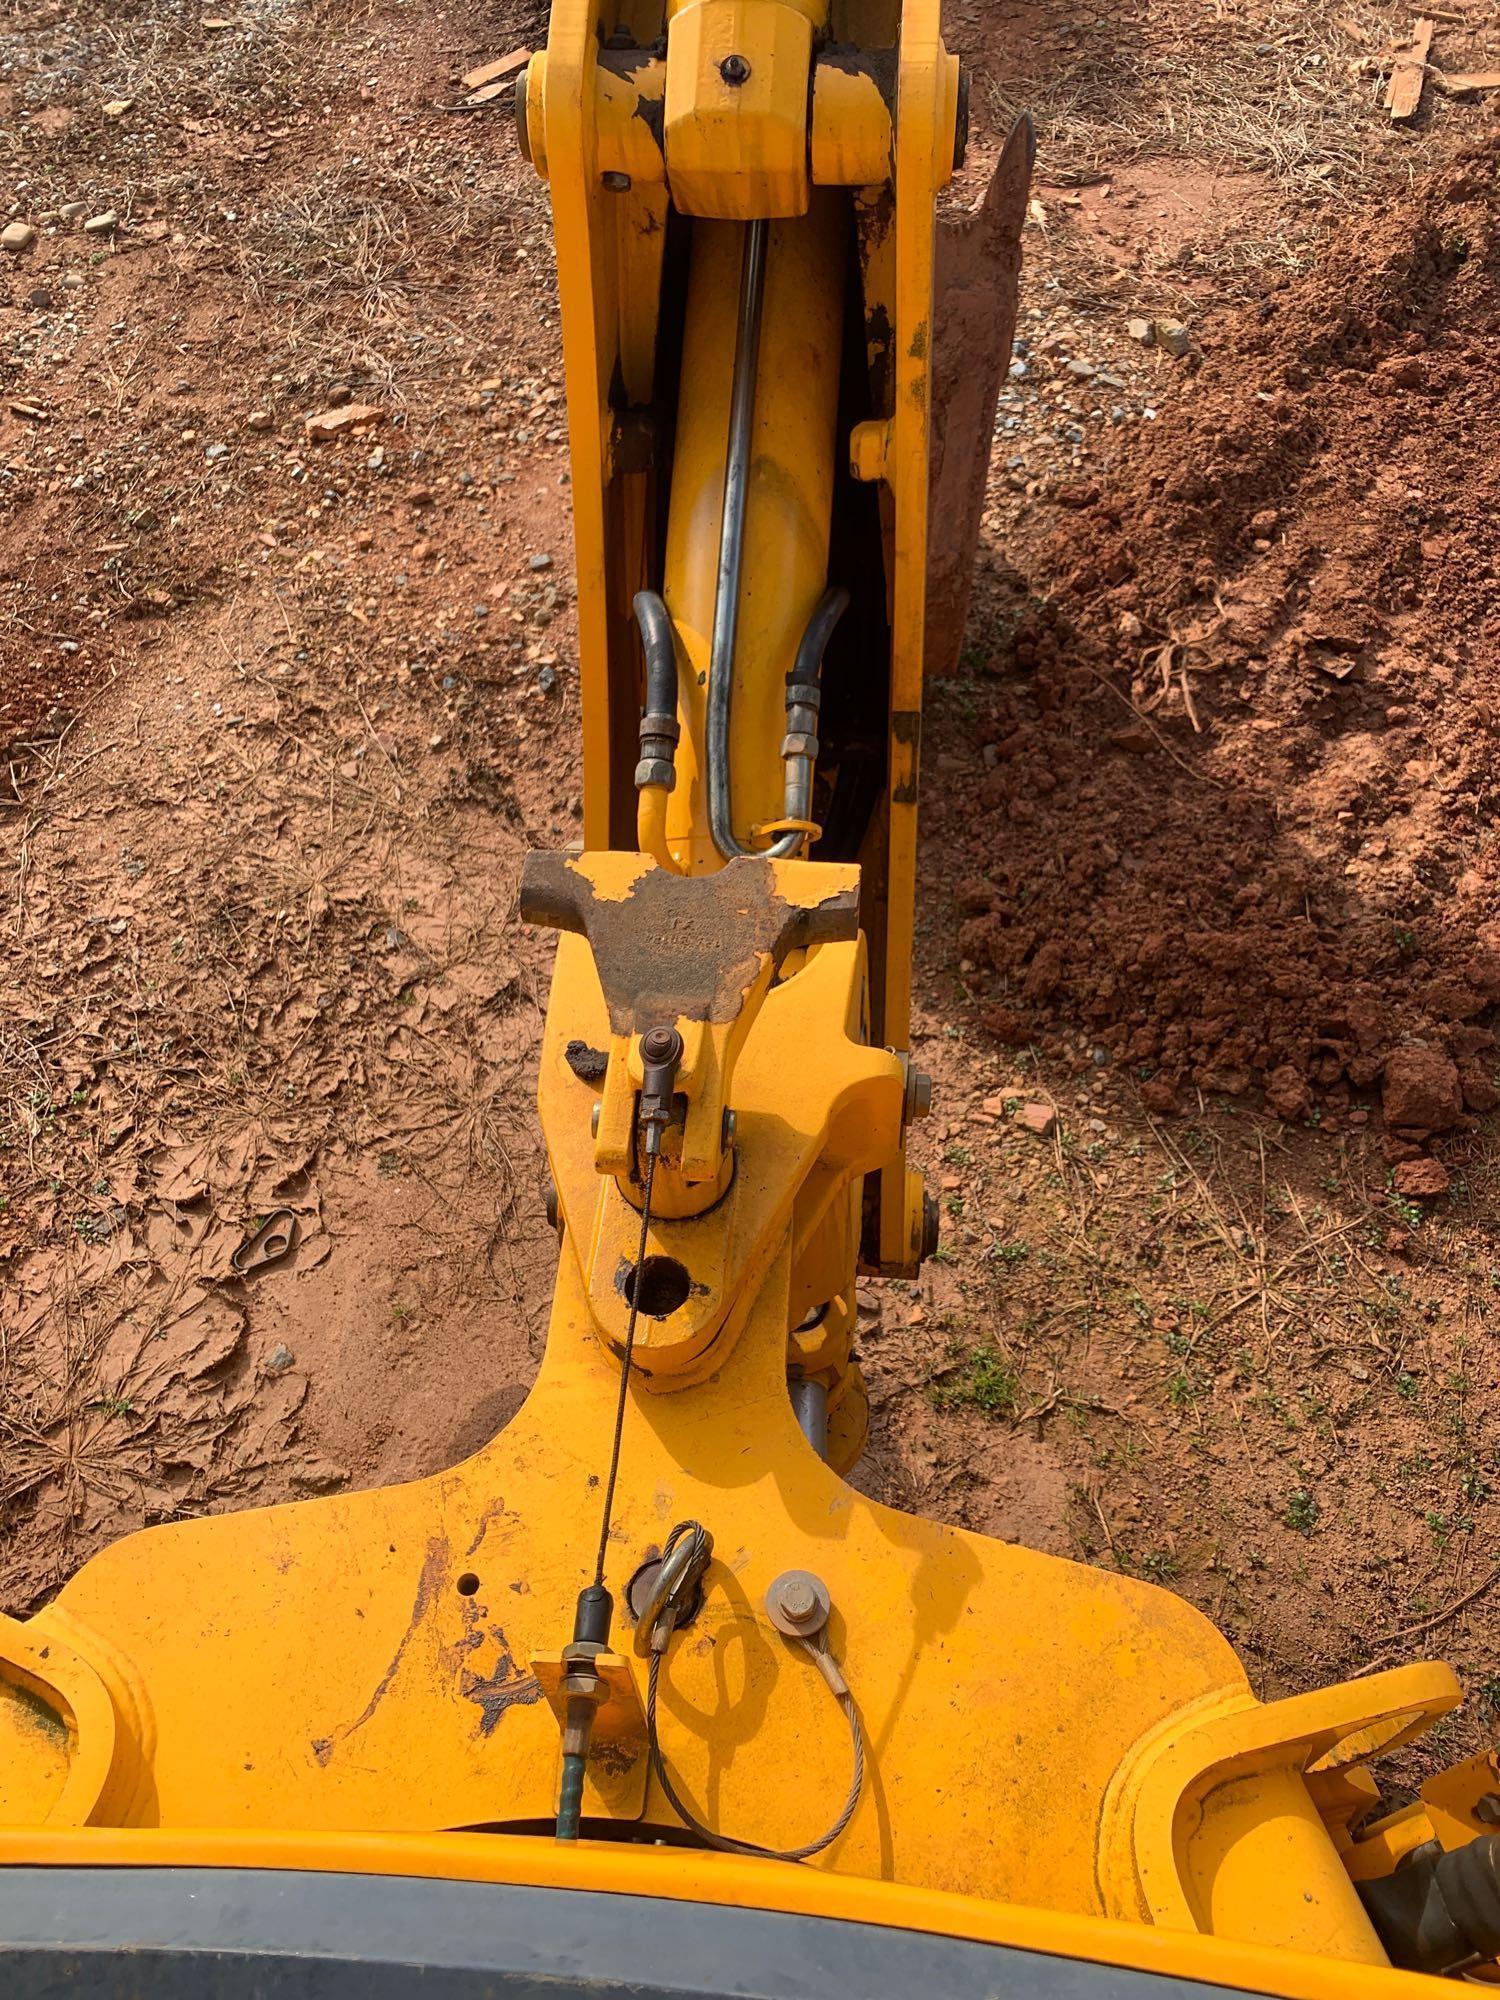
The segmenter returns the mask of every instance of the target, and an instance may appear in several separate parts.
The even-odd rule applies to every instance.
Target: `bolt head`
[[[1500,1826],[1500,1793],[1491,1792],[1483,1795],[1475,1802],[1474,1815],[1483,1825]]]
[[[671,1027],[658,1027],[647,1031],[642,1037],[641,1052],[644,1061],[654,1064],[672,1061],[680,1057],[682,1050],[681,1038],[677,1030]]]
[[[831,1608],[826,1588],[816,1576],[804,1571],[789,1571],[774,1580],[767,1593],[766,1608],[773,1624],[787,1636],[810,1637],[826,1626]]]
[[[751,73],[751,66],[747,59],[738,54],[730,54],[723,59],[719,66],[719,72],[723,80],[732,87],[740,87],[749,80]]]
[[[786,1614],[795,1621],[801,1622],[813,1614],[816,1608],[816,1598],[809,1584],[804,1579],[793,1579],[783,1586],[781,1594],[781,1605]]]

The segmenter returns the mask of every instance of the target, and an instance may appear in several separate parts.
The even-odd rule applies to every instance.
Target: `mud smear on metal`
[[[932,371],[926,672],[940,677],[957,669],[966,625],[1000,389],[1009,367],[1019,296],[1022,236],[1035,149],[1032,121],[1024,116],[1013,129],[983,197],[968,213],[939,223],[934,278],[936,337]]]
[[[519,906],[525,921],[582,934],[590,944],[615,1035],[630,1035],[678,1019],[728,1024],[738,1017],[766,955],[778,966],[792,950],[823,942],[853,940],[858,928],[857,887],[840,888],[812,907],[792,905],[776,890],[772,864],[754,857],[737,858],[713,875],[683,878],[661,868],[648,868],[621,898],[600,897],[588,876],[561,854],[531,854],[525,861]]]
[[[362,1710],[352,1721],[335,1729],[331,1737],[314,1740],[312,1748],[319,1764],[326,1767],[335,1748],[360,1730],[372,1717],[391,1685],[413,1637],[435,1599],[448,1565],[448,1546],[445,1538],[436,1537],[429,1539],[407,1627],[376,1687]]]
[[[499,1649],[494,1669],[487,1677],[465,1670],[460,1683],[462,1695],[480,1707],[479,1734],[488,1738],[511,1707],[519,1705],[533,1705],[543,1699],[541,1687],[533,1675],[517,1666],[502,1627],[490,1627],[490,1635]]]

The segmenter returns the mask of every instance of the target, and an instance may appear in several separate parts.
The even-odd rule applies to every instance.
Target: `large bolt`
[[[931,1075],[912,1064],[907,1066],[904,1111],[905,1119],[909,1123],[924,1119],[930,1115],[933,1101],[933,1081]]]
[[[643,1062],[655,1065],[679,1061],[683,1051],[682,1037],[674,1027],[658,1027],[647,1031],[642,1037],[641,1050]]]
[[[829,1594],[822,1580],[808,1571],[787,1571],[773,1581],[766,1595],[766,1612],[778,1630],[789,1637],[812,1638],[826,1626],[831,1610]]]
[[[793,1576],[783,1584],[780,1594],[781,1609],[790,1619],[798,1623],[806,1622],[816,1610],[817,1600],[809,1582],[804,1578]]]
[[[1483,1824],[1493,1826],[1500,1826],[1500,1793],[1490,1792],[1483,1795],[1476,1801],[1473,1809],[1474,1817]]]

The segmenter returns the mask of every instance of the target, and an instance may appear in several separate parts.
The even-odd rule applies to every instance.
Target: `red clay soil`
[[[1439,1178],[1421,1145],[1496,1103],[1491,1007],[1500,997],[1500,892],[1489,841],[1500,785],[1500,567],[1500,406],[1489,388],[1500,325],[1500,147],[1491,144],[1330,241],[1316,267],[1217,323],[1195,379],[1100,491],[1062,491],[1059,524],[1028,559],[1031,579],[997,561],[980,589],[995,637],[977,691],[984,712],[939,719],[937,809],[973,875],[960,891],[962,954],[983,1021],[1000,1040],[1132,1065],[1153,1108],[1166,1109],[1186,1085],[1236,1096],[1258,1089],[1281,1116],[1357,1122],[1396,1048],[1427,1077],[1387,1106],[1388,1152],[1415,1180]]]

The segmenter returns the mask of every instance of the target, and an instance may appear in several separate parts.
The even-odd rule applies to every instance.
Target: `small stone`
[[[1190,352],[1193,344],[1192,334],[1187,326],[1180,322],[1169,320],[1159,320],[1154,323],[1155,342],[1173,358],[1182,358]]]
[[[552,567],[553,559],[549,553],[538,553],[530,556],[528,560],[528,568],[534,572],[543,572],[548,570]]]
[[[410,506],[419,510],[431,507],[434,503],[434,493],[430,487],[418,485],[409,489],[407,496]]]
[[[35,242],[37,232],[31,224],[20,221],[13,221],[0,230],[0,249],[12,255],[19,255],[30,249]]]
[[[216,442],[206,446],[204,450],[204,457],[209,462],[217,462],[228,455],[229,447],[225,444]]]
[[[305,420],[304,429],[309,438],[320,441],[331,439],[355,429],[372,425],[383,421],[385,413],[375,407],[363,404],[349,403],[310,416]]]
[[[109,209],[86,219],[83,224],[84,231],[89,234],[100,235],[106,234],[117,228],[119,219],[116,211]]]
[[[278,1374],[284,1372],[293,1365],[294,1357],[291,1351],[283,1344],[278,1344],[264,1363],[267,1373]]]
[[[1396,1192],[1404,1198],[1412,1200],[1434,1200],[1446,1194],[1450,1186],[1450,1175],[1443,1163],[1430,1157],[1423,1157],[1399,1163],[1393,1170],[1393,1182]]]
[[[58,212],[60,218],[63,222],[71,223],[81,220],[87,213],[87,203],[80,201],[70,201],[60,205]]]
[[[29,302],[32,307],[39,310],[49,309],[54,303],[53,294],[47,286],[37,286],[32,289],[28,296]]]
[[[86,289],[86,282],[80,274],[71,273],[62,278],[62,286],[65,291],[74,294],[80,293]]]
[[[267,432],[274,428],[274,418],[271,411],[263,409],[258,409],[249,413],[246,419],[246,427],[252,431]]]
[[[1126,321],[1126,332],[1128,337],[1140,344],[1150,346],[1154,339],[1154,322],[1148,318],[1132,317]]]
[[[543,666],[540,670],[537,677],[537,684],[541,692],[545,695],[549,695],[553,693],[557,685],[558,676],[551,666]]]
[[[1042,1140],[1050,1138],[1056,1130],[1057,1116],[1054,1106],[1041,1102],[1030,1102],[1021,1105],[1014,1114],[1013,1123]]]
[[[134,99],[115,99],[105,103],[102,108],[105,116],[112,119],[117,119],[124,116],[133,108]]]
[[[1155,740],[1150,731],[1142,725],[1131,725],[1112,733],[1111,740],[1115,747],[1131,755],[1146,755],[1155,747]]]

